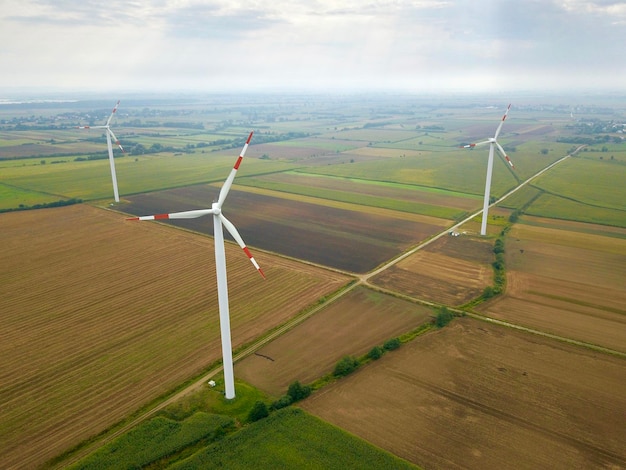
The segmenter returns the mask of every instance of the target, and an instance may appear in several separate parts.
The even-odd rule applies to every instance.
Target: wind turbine
[[[77,126],[78,129],[105,129],[105,135],[106,133],[108,151],[114,194],[115,202],[119,202],[119,195],[114,161],[111,138],[113,138],[117,146],[124,152],[125,152],[119,141],[110,128],[110,123],[121,101],[118,100],[105,124],[101,126]]]
[[[460,147],[465,148],[473,148],[481,145],[490,144],[487,170],[483,208],[483,214],[481,226],[481,235],[486,235],[486,231],[488,211],[490,196],[490,191],[495,147],[500,153],[511,167],[514,168],[514,165],[502,147],[497,140],[499,134],[512,104],[509,104],[495,133],[494,137],[482,142],[468,144]]]
[[[225,397],[232,400],[235,396],[233,364],[227,285],[226,265],[223,232],[223,225],[243,250],[264,279],[265,275],[252,255],[235,227],[222,213],[222,207],[254,132],[251,132],[231,172],[221,188],[217,202],[213,203],[211,209],[194,210],[165,214],[128,218],[130,220],[190,219],[212,214],[214,223],[214,238],[219,310],[225,386]]]

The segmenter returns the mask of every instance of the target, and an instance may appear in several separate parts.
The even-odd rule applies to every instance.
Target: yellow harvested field
[[[213,239],[153,222],[130,222],[121,214],[84,205],[61,208],[1,214],[0,297],[3,303],[0,312],[3,335],[0,345],[0,468],[37,467],[59,454],[101,432],[206,369],[221,357],[213,243]],[[314,302],[348,282],[347,276],[253,250],[254,240],[247,240],[268,278],[263,280],[237,245],[226,243],[233,347],[241,346],[289,319]]]

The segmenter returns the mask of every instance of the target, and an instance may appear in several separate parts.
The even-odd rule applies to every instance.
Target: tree
[[[438,312],[436,318],[435,323],[438,328],[441,328],[445,326],[454,318],[454,314],[451,312],[445,307],[441,307]]]
[[[393,338],[388,340],[383,344],[383,346],[384,350],[391,351],[399,348],[401,344],[400,340],[397,338]]]
[[[285,395],[275,401],[271,404],[271,408],[272,410],[276,410],[281,409],[288,406],[292,403],[292,399],[289,395]]]
[[[351,356],[346,356],[337,363],[333,372],[333,375],[340,377],[345,376],[349,374],[355,370],[359,365],[359,363],[357,359]]]
[[[268,416],[269,412],[266,404],[262,401],[257,401],[254,405],[250,411],[248,415],[248,422],[254,422],[264,418]]]
[[[482,296],[484,299],[488,299],[492,297],[496,294],[493,287],[491,286],[486,286],[483,291]]]
[[[311,386],[303,386],[298,380],[289,385],[287,394],[292,400],[294,402],[301,400],[308,397],[311,393]]]
[[[370,359],[375,360],[379,359],[384,353],[384,349],[379,346],[376,346],[370,350],[367,355]]]

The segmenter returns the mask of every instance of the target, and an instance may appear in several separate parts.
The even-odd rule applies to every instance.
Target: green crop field
[[[513,209],[521,209],[528,205],[536,198],[541,194],[541,190],[530,185],[526,185],[520,189],[499,204],[502,207]]]
[[[115,470],[123,468],[142,468],[196,443],[201,442],[210,442],[223,434],[227,428],[234,427],[234,419],[225,416],[198,412],[182,421],[178,421],[159,416],[148,421],[139,426],[109,445],[102,448],[79,463],[71,467],[76,470],[102,470],[106,469]]]
[[[585,204],[561,197],[550,194],[544,194],[537,198],[525,212],[531,215],[552,218],[608,225],[620,227],[626,227],[626,211],[595,206]]]
[[[307,172],[325,175],[408,184],[444,189],[474,195],[480,195],[484,193],[485,176],[487,161],[487,153],[478,150],[463,152],[459,148],[459,152],[443,153],[433,153],[415,157],[411,156],[353,163],[348,165],[339,165],[310,168]],[[507,167],[501,161],[495,161],[494,166],[494,174],[492,182],[492,192],[494,196],[501,195],[507,190],[512,188],[516,185],[516,181]]]
[[[56,198],[50,196],[50,195],[28,190],[24,190],[0,183],[0,210],[18,208],[22,206],[30,206],[44,202],[48,202]]]
[[[532,184],[545,191],[580,203],[602,208],[626,211],[626,164],[616,162],[593,160],[578,158],[571,158],[549,172],[536,179]]]
[[[285,408],[207,447],[186,460],[170,467],[179,470],[186,469],[209,468],[247,469],[254,468],[302,468],[323,470],[341,468],[378,469],[416,469],[417,467],[369,444],[297,408]]]
[[[112,186],[110,168],[108,159],[77,162],[63,157],[64,164],[34,164],[35,160],[27,160],[25,165],[21,166],[17,161],[4,162],[1,166],[0,183],[14,189],[10,191],[3,191],[1,208],[13,208],[23,204],[46,203],[65,198],[79,198],[85,200],[112,198]],[[194,154],[175,156],[170,153],[144,155],[135,157],[127,156],[115,159],[117,179],[121,196],[154,190],[208,182],[223,181],[230,171],[236,158],[237,149],[229,156],[223,156],[227,152],[204,154]],[[250,175],[281,170],[291,167],[288,163],[268,160],[248,159],[241,167],[241,175]]]

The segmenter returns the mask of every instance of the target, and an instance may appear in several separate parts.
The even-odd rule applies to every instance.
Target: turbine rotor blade
[[[186,219],[197,218],[206,215],[211,214],[215,214],[215,209],[201,209],[199,210],[194,210],[178,212],[166,214],[161,214],[128,218],[126,220],[138,221],[153,220],[176,219]]]
[[[249,250],[246,246],[242,238],[233,224],[220,212],[219,216],[223,225],[237,242],[246,254],[254,266],[264,279],[266,277],[264,273],[254,258]]]
[[[111,114],[106,122],[106,126],[110,126],[109,125],[113,117],[117,110],[120,103],[120,100],[118,100],[111,113]]]
[[[75,126],[75,128],[80,129],[105,129],[108,127],[106,126],[100,126],[102,125],[96,126],[92,126],[86,125],[88,126]]]
[[[465,145],[459,147],[461,148],[474,148],[474,147],[483,145],[488,144],[492,141],[491,140],[487,140],[485,141],[484,141],[476,143],[472,143]]]
[[[119,147],[121,151],[125,153],[125,151],[120,142],[116,137],[112,130],[108,128],[107,129],[107,130],[110,134],[113,139],[113,140],[118,147]]]
[[[511,106],[511,104],[509,104],[506,110],[498,127],[495,134],[494,139],[498,139],[497,138],[500,132],[504,122],[507,116]]]
[[[236,174],[251,140],[254,132],[250,132],[249,136],[243,147],[243,148],[235,164],[228,177],[224,183],[220,191],[217,204],[220,209],[231,187]]]
[[[513,168],[514,168],[514,166],[511,160],[506,153],[502,147],[497,141],[496,143],[496,147],[497,145],[498,150],[509,165]]]

